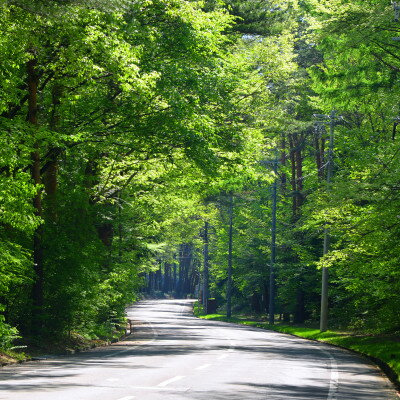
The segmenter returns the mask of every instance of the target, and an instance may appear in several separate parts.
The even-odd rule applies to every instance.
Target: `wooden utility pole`
[[[228,242],[228,259],[227,280],[227,317],[230,318],[232,313],[232,263],[233,229],[233,192],[229,192],[229,232],[228,237],[229,235]]]
[[[277,199],[277,169],[278,161],[276,158],[273,163],[274,181],[272,187],[272,198],[271,221],[271,249],[270,272],[269,299],[269,324],[274,325],[275,309],[275,274],[276,252],[276,221]]]
[[[203,248],[203,299],[202,297],[203,302],[204,310],[207,315],[208,311],[208,307],[209,289],[209,253],[208,249],[209,243],[209,237],[208,233],[209,227],[209,222],[205,220],[204,225]]]
[[[330,115],[314,115],[314,116],[325,119],[320,122],[328,122],[330,126],[330,132],[329,147],[328,151],[326,180],[327,184],[327,191],[329,191],[333,172],[333,161],[334,139],[334,128],[337,123],[336,111],[333,109]],[[329,279],[329,272],[327,267],[322,267],[322,274],[321,297],[320,326],[320,332],[326,332],[328,325],[328,301]],[[324,257],[329,251],[330,247],[330,232],[329,227],[325,223],[324,232],[323,253]]]

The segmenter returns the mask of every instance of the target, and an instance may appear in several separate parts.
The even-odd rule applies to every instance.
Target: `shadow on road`
[[[329,359],[321,353],[319,344],[272,332],[262,332],[258,329],[218,322],[213,322],[197,319],[192,316],[186,301],[170,301],[174,309],[159,309],[150,301],[144,301],[128,311],[135,318],[140,320],[141,312],[151,315],[153,309],[154,315],[151,320],[135,327],[134,333],[121,342],[106,348],[99,348],[80,354],[24,364],[16,367],[2,368],[0,375],[0,391],[10,391],[14,392],[31,391],[62,390],[74,387],[114,387],[103,380],[87,381],[80,379],[84,371],[99,368],[110,370],[119,369],[129,371],[158,370],[160,360],[171,360],[175,357],[213,352],[223,354],[229,351],[234,352],[238,360],[251,354],[253,359],[269,360],[286,363],[301,362],[303,368],[310,370],[310,377],[302,383],[294,385],[288,376],[288,382],[264,385],[244,381],[240,382],[230,382],[221,390],[205,386],[203,391],[190,390],[184,394],[169,392],[169,398],[179,399],[230,400],[257,399],[282,400],[328,400],[329,382],[312,376],[312,370],[326,361],[326,367],[329,371]],[[377,395],[372,383],[368,381],[368,375],[375,372],[359,363],[356,357],[336,349],[331,349],[331,353],[340,360],[340,371],[349,379],[341,379],[338,389],[338,399],[355,400],[388,400],[385,395]],[[250,345],[240,338],[242,332],[254,334]],[[227,339],[222,333],[228,325],[231,336],[236,338],[234,342]],[[162,399],[162,393],[155,391],[153,399]],[[357,375],[364,378],[357,383]],[[268,377],[269,370],[263,372]],[[223,372],[229,376],[229,370]],[[154,361],[148,362],[153,357]]]

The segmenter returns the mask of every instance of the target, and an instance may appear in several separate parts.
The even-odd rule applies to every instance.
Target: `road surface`
[[[361,358],[340,349],[278,333],[242,326],[196,319],[191,314],[191,300],[154,300],[141,302],[128,310],[129,318],[140,322],[134,334],[118,344],[71,356],[60,357],[5,367],[0,370],[0,399],[15,400],[149,400],[168,399],[237,400],[241,399],[298,400],[393,400],[398,398],[391,385],[378,369]]]

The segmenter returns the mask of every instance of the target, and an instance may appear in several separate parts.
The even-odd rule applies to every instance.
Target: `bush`
[[[10,326],[9,324],[5,323],[5,319],[3,315],[0,315],[0,348],[4,350],[11,350],[16,347],[14,346],[13,345],[13,341],[20,337],[18,334],[18,330],[14,327]]]

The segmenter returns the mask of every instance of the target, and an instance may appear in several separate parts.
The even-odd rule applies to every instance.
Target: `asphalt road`
[[[378,369],[361,358],[343,350],[277,333],[223,323],[200,320],[193,317],[191,311],[191,302],[186,300],[155,300],[142,302],[128,310],[129,318],[140,321],[134,334],[118,344],[72,356],[52,358],[11,367],[5,367],[0,370],[0,399],[15,400],[82,400],[184,399],[231,400],[248,399],[291,400],[393,400],[398,398],[391,385]]]

